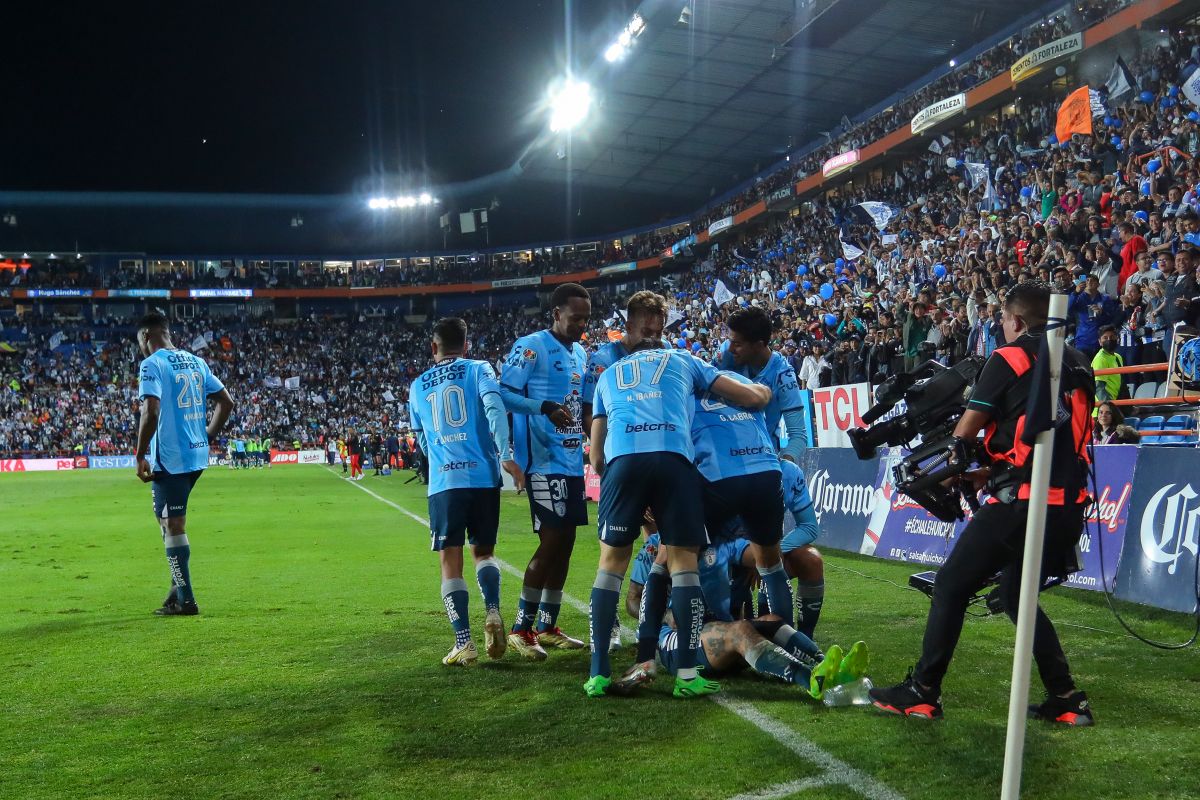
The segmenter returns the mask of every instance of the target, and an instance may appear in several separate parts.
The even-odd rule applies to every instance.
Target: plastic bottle
[[[839,685],[825,691],[823,697],[824,706],[831,707],[861,706],[871,704],[868,692],[874,685],[867,676],[849,683]]]

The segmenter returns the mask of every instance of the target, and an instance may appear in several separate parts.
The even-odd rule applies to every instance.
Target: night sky
[[[428,186],[467,180],[509,167],[546,122],[536,111],[549,80],[566,66],[566,9],[556,0],[488,2],[348,2],[337,3],[236,3],[71,4],[25,3],[7,10],[3,92],[6,122],[0,129],[0,188],[7,190],[65,190],[308,193],[343,193],[368,190],[371,176],[397,173]],[[589,63],[637,5],[625,2],[574,2],[571,14],[580,49],[575,61]]]

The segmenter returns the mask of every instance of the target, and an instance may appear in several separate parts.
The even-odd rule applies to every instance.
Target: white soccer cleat
[[[547,657],[546,651],[539,642],[536,634],[530,630],[510,632],[507,638],[507,643],[520,655],[527,660],[536,661],[544,661]]]
[[[507,640],[504,625],[500,613],[496,610],[492,610],[487,613],[485,621],[485,649],[488,657],[495,660],[503,657],[507,648]]]
[[[616,694],[626,696],[633,694],[640,688],[648,686],[653,683],[657,675],[655,662],[653,660],[631,665],[620,678],[613,682],[610,691]]]
[[[545,648],[552,648],[564,650],[580,650],[588,647],[588,643],[569,635],[562,631],[558,626],[551,629],[537,633],[537,641]]]
[[[618,620],[614,625],[611,635],[608,650],[610,654],[614,654],[620,651],[622,646],[620,622]]]
[[[478,652],[473,641],[468,641],[465,645],[459,646],[456,645],[442,660],[443,664],[449,666],[472,666],[478,659]]]

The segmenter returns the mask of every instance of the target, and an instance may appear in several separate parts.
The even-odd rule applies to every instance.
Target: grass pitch
[[[945,688],[946,720],[932,724],[878,716],[869,709],[824,709],[791,687],[743,675],[727,680],[725,695],[734,705],[670,699],[664,681],[636,701],[586,699],[587,653],[553,653],[543,665],[507,659],[465,671],[440,666],[452,639],[439,596],[438,568],[424,526],[319,466],[245,472],[211,468],[196,486],[189,509],[192,568],[201,618],[151,617],[169,583],[148,490],[126,471],[0,476],[0,714],[0,798],[82,797],[559,798],[899,797],[963,799],[999,796],[1013,628],[1004,618],[970,619]],[[1194,650],[1165,654],[1120,635],[1100,596],[1060,589],[1043,599],[1096,710],[1098,727],[1073,731],[1029,724],[1024,796],[1055,798],[1179,798],[1200,796],[1200,660]],[[869,641],[876,683],[897,681],[916,658],[928,600],[902,587],[910,567],[827,552],[827,604],[817,635],[822,644]],[[505,497],[498,557],[522,569],[534,545],[525,498]],[[424,490],[404,473],[358,484],[424,518]],[[581,531],[567,593],[586,602],[597,562],[594,531]],[[1189,617],[1126,606],[1143,633],[1181,641],[1191,632]],[[561,624],[575,635],[587,634],[585,615],[565,604]],[[510,619],[519,579],[503,575],[504,612]],[[471,608],[476,641],[482,642],[482,604],[472,586]],[[854,770],[830,771],[831,757]],[[627,650],[614,664],[620,670],[632,656]]]

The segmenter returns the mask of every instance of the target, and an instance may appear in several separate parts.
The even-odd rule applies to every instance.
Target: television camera
[[[963,413],[973,385],[983,367],[984,358],[969,357],[949,368],[930,359],[909,372],[893,376],[878,386],[875,393],[875,403],[862,418],[869,427],[849,430],[849,437],[856,453],[862,461],[874,458],[880,445],[905,446],[913,448],[893,470],[893,485],[942,521],[949,522],[964,518],[960,498],[976,509],[977,502],[973,492],[962,493],[956,481],[949,487],[942,482],[968,471],[977,454],[977,445],[953,437],[953,431]],[[906,404],[896,416],[882,419],[902,401]]]

